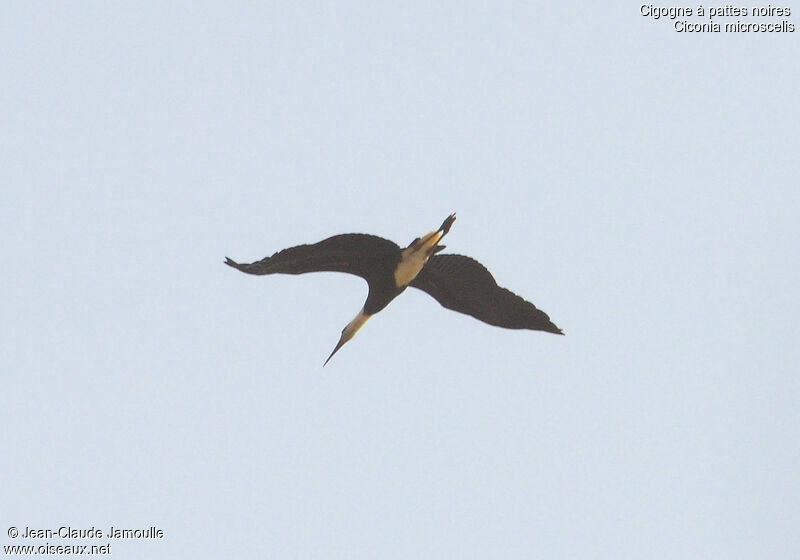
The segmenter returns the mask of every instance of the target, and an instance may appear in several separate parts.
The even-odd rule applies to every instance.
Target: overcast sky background
[[[635,3],[328,3],[15,3],[5,3],[0,18],[0,87],[1,375],[0,485],[3,544],[45,544],[6,536],[7,527],[160,527],[165,540],[112,542],[114,558],[264,557],[269,558],[797,558],[800,553],[800,347],[798,343],[800,208],[798,32],[785,34],[675,33],[671,21],[642,17]],[[444,309],[427,295],[410,289],[373,320],[322,369],[323,362],[366,296],[366,283],[348,275],[249,277],[222,265],[225,255],[249,263],[285,247],[345,232],[371,232],[404,244],[439,225],[451,211],[459,214],[445,244],[484,263],[500,282],[546,311],[567,336],[498,329]]]

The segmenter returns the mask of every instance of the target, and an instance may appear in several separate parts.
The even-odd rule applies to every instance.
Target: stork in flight
[[[336,352],[355,335],[372,316],[383,309],[409,286],[425,291],[446,308],[469,315],[488,324],[504,328],[538,330],[562,335],[563,331],[550,321],[548,315],[521,297],[498,285],[488,270],[478,262],[470,257],[455,254],[436,254],[446,248],[440,242],[449,231],[456,218],[455,214],[450,214],[438,229],[413,240],[404,250],[392,241],[368,234],[340,234],[311,245],[305,244],[285,249],[261,260],[248,264],[240,264],[227,257],[225,264],[252,275],[289,274],[328,271],[349,273],[362,277],[367,281],[369,290],[363,308],[342,331],[339,341],[323,365],[327,364]]]

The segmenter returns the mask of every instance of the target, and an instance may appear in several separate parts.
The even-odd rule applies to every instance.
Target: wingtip
[[[560,328],[551,321],[546,322],[548,323],[540,330],[553,334],[560,335],[564,336],[565,334],[561,328]]]

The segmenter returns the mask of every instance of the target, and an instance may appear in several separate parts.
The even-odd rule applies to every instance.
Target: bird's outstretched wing
[[[314,244],[305,244],[285,249],[259,261],[247,264],[240,264],[227,257],[225,263],[246,273],[256,275],[281,274],[298,274],[327,271],[355,274],[369,280],[381,261],[399,261],[401,254],[399,247],[391,241],[376,236],[365,234],[340,234]]]
[[[564,333],[549,319],[548,315],[523,298],[504,288],[498,286],[490,272],[477,261],[469,257],[453,254],[433,255],[410,285],[428,293],[444,307],[458,312],[470,315],[490,325],[512,329],[523,329],[540,330],[558,334]]]

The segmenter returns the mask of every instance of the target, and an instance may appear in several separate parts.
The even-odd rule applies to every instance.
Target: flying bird
[[[293,274],[327,271],[348,273],[362,277],[368,284],[368,295],[362,309],[342,330],[339,341],[323,365],[327,364],[336,352],[356,334],[372,316],[383,309],[409,286],[425,291],[446,308],[469,315],[488,324],[504,328],[538,330],[558,334],[564,334],[549,318],[547,314],[519,296],[497,284],[490,272],[481,264],[470,257],[454,254],[437,254],[446,247],[439,244],[454,223],[456,216],[451,213],[438,229],[415,239],[404,249],[391,241],[369,234],[346,234],[336,235],[317,243],[300,245],[282,250],[261,260],[248,264],[239,264],[226,256],[225,264],[252,275]]]

